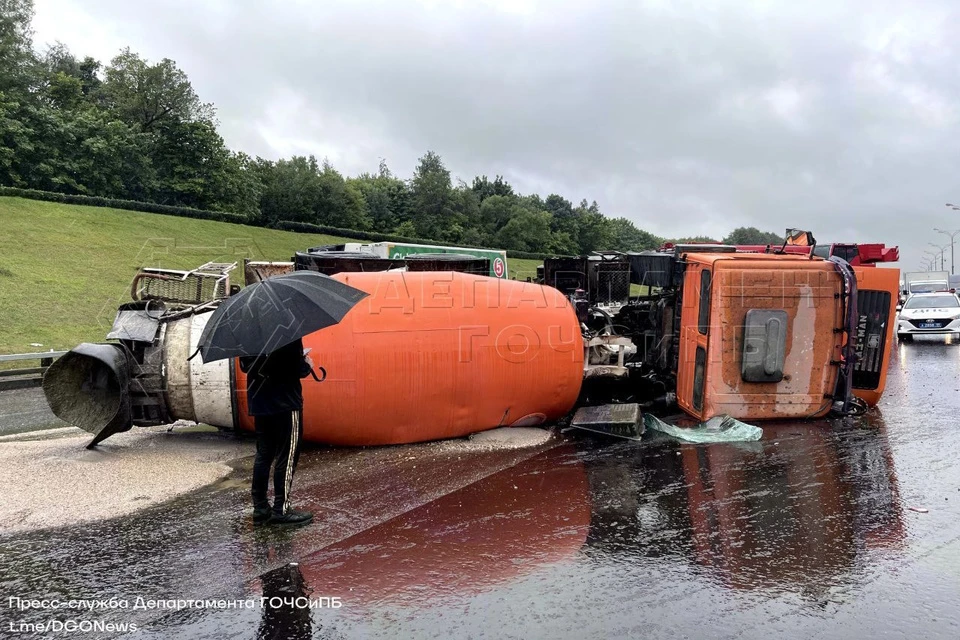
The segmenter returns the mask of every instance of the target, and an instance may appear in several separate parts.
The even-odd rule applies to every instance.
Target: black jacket
[[[253,416],[274,414],[299,410],[303,408],[302,389],[300,379],[311,375],[311,370],[304,358],[302,340],[298,340],[268,354],[261,356],[240,358],[240,368],[247,376],[247,399],[248,413]]]

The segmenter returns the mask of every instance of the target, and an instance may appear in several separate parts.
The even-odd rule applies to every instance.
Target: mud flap
[[[111,435],[128,430],[132,427],[131,406],[128,390],[130,378],[130,371],[126,354],[120,345],[82,343],[54,362],[45,372],[42,387],[50,408],[57,417],[95,435],[86,448],[91,448]]]

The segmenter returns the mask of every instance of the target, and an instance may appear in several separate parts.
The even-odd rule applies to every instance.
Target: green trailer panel
[[[467,255],[490,260],[490,273],[492,277],[507,278],[507,261],[506,251],[455,247],[449,247],[395,243],[383,243],[387,249],[385,257],[394,258],[403,258],[409,255],[431,253],[443,253]]]

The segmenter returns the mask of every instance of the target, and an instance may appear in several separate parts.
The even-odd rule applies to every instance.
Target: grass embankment
[[[218,222],[131,211],[44,202],[0,196],[0,353],[19,353],[52,349],[69,349],[81,342],[102,342],[112,324],[118,305],[130,300],[130,283],[140,266],[189,269],[210,261],[241,263],[232,274],[232,281],[242,283],[242,259],[288,260],[294,252],[311,246],[351,241],[333,236],[289,232]],[[510,276],[520,279],[534,275],[539,261],[508,259]],[[32,348],[31,342],[44,345]]]

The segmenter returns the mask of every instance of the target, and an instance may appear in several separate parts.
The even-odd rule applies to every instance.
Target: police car
[[[960,298],[954,293],[946,291],[943,292],[917,293],[909,295],[904,303],[897,320],[897,330],[898,338],[902,340],[910,340],[914,335],[935,334],[960,334]]]

